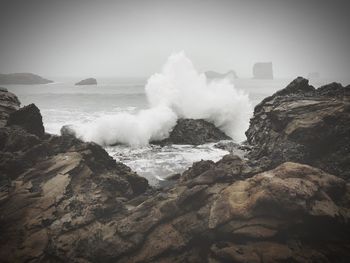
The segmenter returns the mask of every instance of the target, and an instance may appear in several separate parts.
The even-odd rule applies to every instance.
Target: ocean
[[[93,122],[101,117],[110,116],[123,112],[134,113],[149,107],[145,91],[146,79],[98,79],[98,86],[75,86],[76,79],[61,79],[54,83],[45,85],[1,85],[17,95],[23,106],[34,102],[39,108],[43,117],[43,122],[47,133],[60,134],[61,126],[69,124],[77,125]],[[213,143],[198,146],[182,145],[175,145],[163,147],[151,145],[136,147],[122,145],[105,147],[106,151],[115,159],[124,163],[130,167],[140,175],[146,177],[152,186],[160,186],[165,178],[176,173],[181,173],[196,161],[203,160],[210,160],[217,161],[229,152],[216,148]],[[257,104],[264,98],[285,87],[293,79],[260,80],[246,79],[235,79],[234,83],[235,87],[247,93],[253,106]],[[320,80],[311,84],[318,86],[322,85],[327,82]],[[237,154],[243,154],[238,150]]]

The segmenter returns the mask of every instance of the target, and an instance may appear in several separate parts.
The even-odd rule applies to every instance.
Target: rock
[[[93,143],[85,143],[71,135],[55,136],[47,134],[41,137],[32,134],[18,124],[0,128],[0,259],[4,262],[228,262],[344,262],[350,255],[350,185],[346,180],[309,165],[292,162],[277,164],[266,156],[255,158],[253,148],[247,159],[230,153],[217,162],[201,161],[196,163],[177,178],[174,184],[162,189],[151,189],[144,178],[140,177],[124,164],[116,162],[103,148]],[[346,91],[339,87],[336,92],[329,87],[307,92],[299,84],[271,100],[289,97],[288,103],[306,94],[311,97],[317,93],[324,94],[332,102],[344,98]],[[333,121],[334,128],[339,124],[340,118]],[[267,109],[263,104],[259,110]]]
[[[220,73],[213,71],[206,71],[205,74],[208,79],[220,79],[227,78],[231,80],[237,79],[238,77],[235,71],[231,70],[224,73]]]
[[[272,62],[257,62],[259,63],[255,63],[253,67],[253,78],[258,79],[273,79],[273,75]]]
[[[97,85],[97,80],[94,78],[88,78],[83,80],[82,80],[76,83],[75,85]]]
[[[150,143],[163,145],[172,144],[183,144],[198,145],[212,142],[216,142],[222,140],[227,140],[232,139],[228,136],[213,124],[201,119],[179,119],[176,125],[170,133],[169,138],[159,141]]]
[[[16,111],[12,112],[9,116],[7,123],[7,126],[17,125],[22,127],[23,128],[28,132],[37,135],[38,137],[42,137],[45,133],[45,132],[40,111],[35,105],[36,104],[31,104],[29,105],[24,107]]]
[[[255,107],[254,115],[250,122],[250,126],[246,133],[248,142],[253,148],[249,155],[249,158],[257,159],[266,157],[272,161],[271,165],[275,166],[283,162],[288,161],[300,162],[318,167],[333,174],[350,179],[350,89],[341,85],[336,83],[332,83],[316,89],[308,84],[308,80],[299,77],[292,82],[284,89],[265,99]]]
[[[19,109],[20,103],[16,95],[10,92],[8,92],[6,88],[4,88],[0,87],[0,128],[5,126],[10,113],[11,113]]]
[[[63,126],[62,126],[60,130],[60,134],[63,136],[69,136],[76,137],[76,133],[75,130],[74,130],[72,125],[65,125]]]
[[[30,73],[14,73],[10,74],[0,74],[0,84],[5,85],[11,84],[22,85],[23,85],[46,84],[54,82],[53,81],[46,79],[34,74]]]

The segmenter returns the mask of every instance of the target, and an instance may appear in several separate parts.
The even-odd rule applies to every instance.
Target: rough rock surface
[[[206,143],[215,142],[222,140],[227,140],[232,139],[228,136],[213,124],[202,119],[179,119],[176,125],[170,133],[169,137],[161,141],[151,143],[163,145],[170,144],[183,144],[198,145]]]
[[[54,82],[53,81],[46,79],[34,74],[30,73],[14,73],[10,74],[0,74],[0,84],[3,85],[11,84],[22,85],[23,85],[46,84]]]
[[[300,77],[292,82],[284,89],[265,99],[255,107],[254,116],[251,120],[249,129],[246,133],[248,141],[253,147],[250,158],[258,158],[267,157],[274,166],[286,161],[291,161],[309,164],[320,168],[333,174],[346,178],[350,178],[350,87],[344,87],[337,83],[332,83],[316,89],[308,84],[308,80]]]
[[[6,88],[0,87],[0,128],[5,126],[6,125],[9,114],[19,109],[20,103],[20,102],[17,97],[17,96],[7,90]]]
[[[258,79],[273,79],[273,73],[272,62],[257,62],[259,63],[255,63],[253,67],[253,78]]]
[[[210,262],[275,262],[347,262],[350,255],[350,186],[346,180],[309,165],[292,162],[284,162],[270,170],[272,161],[266,157],[243,159],[233,154],[227,155],[217,162],[203,161],[195,163],[178,178],[175,184],[163,189],[149,189],[146,180],[139,177],[123,164],[117,163],[97,144],[83,143],[69,134],[62,136],[45,135],[40,137],[30,133],[19,125],[0,128],[0,262]]]
[[[83,80],[82,80],[76,83],[75,85],[97,85],[97,80],[94,78],[88,78]]]

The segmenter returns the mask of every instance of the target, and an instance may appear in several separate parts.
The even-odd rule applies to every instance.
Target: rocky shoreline
[[[247,133],[248,152],[246,160],[230,153],[215,163],[211,161],[199,161],[177,178],[175,184],[162,189],[152,189],[145,180],[123,164],[116,162],[98,145],[81,141],[68,133],[62,136],[45,134],[39,109],[33,104],[19,109],[19,102],[13,94],[1,90],[0,97],[1,106],[0,139],[0,262],[243,262],[346,262],[350,254],[350,187],[349,180],[350,88],[333,83],[317,89],[309,85],[306,79],[298,78],[284,89],[265,99],[256,107]]]

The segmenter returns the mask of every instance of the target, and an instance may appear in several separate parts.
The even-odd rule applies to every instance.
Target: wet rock
[[[37,137],[42,137],[45,133],[45,132],[40,111],[36,106],[35,104],[31,104],[29,105],[24,107],[16,111],[11,113],[7,121],[7,126],[11,126],[15,125],[20,126],[30,133],[39,136]]]
[[[4,88],[0,87],[0,128],[5,126],[6,125],[9,114],[19,109],[20,103],[16,95],[10,92],[8,92],[6,88]]]
[[[250,126],[246,133],[248,142],[253,148],[248,157],[255,159],[266,157],[271,160],[274,166],[286,161],[292,161],[304,163],[319,167],[329,172],[344,178],[350,178],[350,154],[350,89],[341,85],[336,83],[332,83],[316,89],[308,84],[308,80],[299,77],[292,82],[284,89],[265,99],[255,107],[254,115],[250,122]]]
[[[227,140],[232,139],[228,136],[213,124],[204,120],[200,119],[179,119],[176,125],[170,133],[169,137],[161,141],[153,142],[151,143],[163,145],[172,144],[183,144],[198,145],[212,142],[216,142],[222,140]]]

